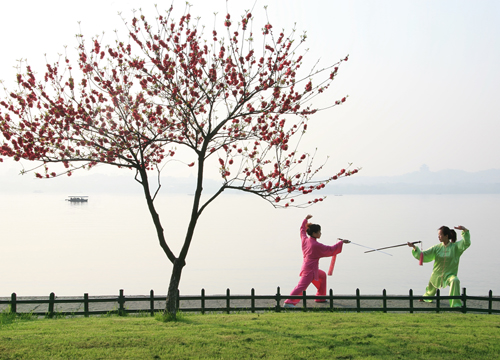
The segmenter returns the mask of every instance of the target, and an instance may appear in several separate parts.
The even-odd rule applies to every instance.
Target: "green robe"
[[[435,261],[432,274],[429,282],[436,288],[443,288],[447,286],[447,280],[452,276],[457,276],[460,257],[462,254],[471,244],[469,231],[462,231],[462,239],[454,243],[450,242],[445,247],[442,242],[424,251],[423,261],[426,262]],[[416,260],[420,258],[421,251],[417,246],[416,249],[411,251]]]

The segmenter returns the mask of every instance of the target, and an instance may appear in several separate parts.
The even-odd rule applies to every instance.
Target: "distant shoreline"
[[[315,193],[324,195],[377,194],[500,194],[500,169],[494,169],[477,172],[467,172],[459,170],[445,170],[432,172],[424,167],[419,171],[398,176],[365,177],[362,172],[353,176],[332,181],[322,190]],[[5,174],[0,177],[0,192],[16,193],[71,193],[141,194],[142,190],[135,180],[132,174],[115,175],[89,174],[82,176],[77,172],[71,177],[61,177],[50,179],[34,179],[31,175]],[[185,177],[167,177],[161,178],[162,188],[159,194],[193,194],[197,179],[193,176]],[[221,181],[207,178],[204,187],[204,194],[214,194],[219,188]],[[230,193],[240,193],[235,190]]]

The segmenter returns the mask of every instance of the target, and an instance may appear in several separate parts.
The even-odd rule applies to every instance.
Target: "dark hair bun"
[[[309,236],[312,236],[312,234],[317,232],[320,231],[321,231],[321,229],[320,225],[316,224],[312,224],[308,223],[306,226],[306,231]]]

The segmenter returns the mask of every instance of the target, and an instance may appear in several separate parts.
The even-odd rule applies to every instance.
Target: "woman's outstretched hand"
[[[308,221],[311,217],[312,219],[312,215],[307,215],[306,218]]]
[[[455,229],[464,231],[468,231],[468,229],[463,226],[459,225],[461,226],[456,226],[454,227]]]
[[[415,251],[415,245],[410,242],[407,242],[407,244],[408,246],[413,248]]]

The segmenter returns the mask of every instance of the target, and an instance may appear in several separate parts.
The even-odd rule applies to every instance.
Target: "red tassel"
[[[419,261],[419,265],[421,266],[423,265],[423,261],[424,255],[423,257],[423,252],[421,252]]]
[[[333,271],[336,259],[336,255],[333,255],[332,258],[328,272],[328,276],[331,276],[333,273]]]

